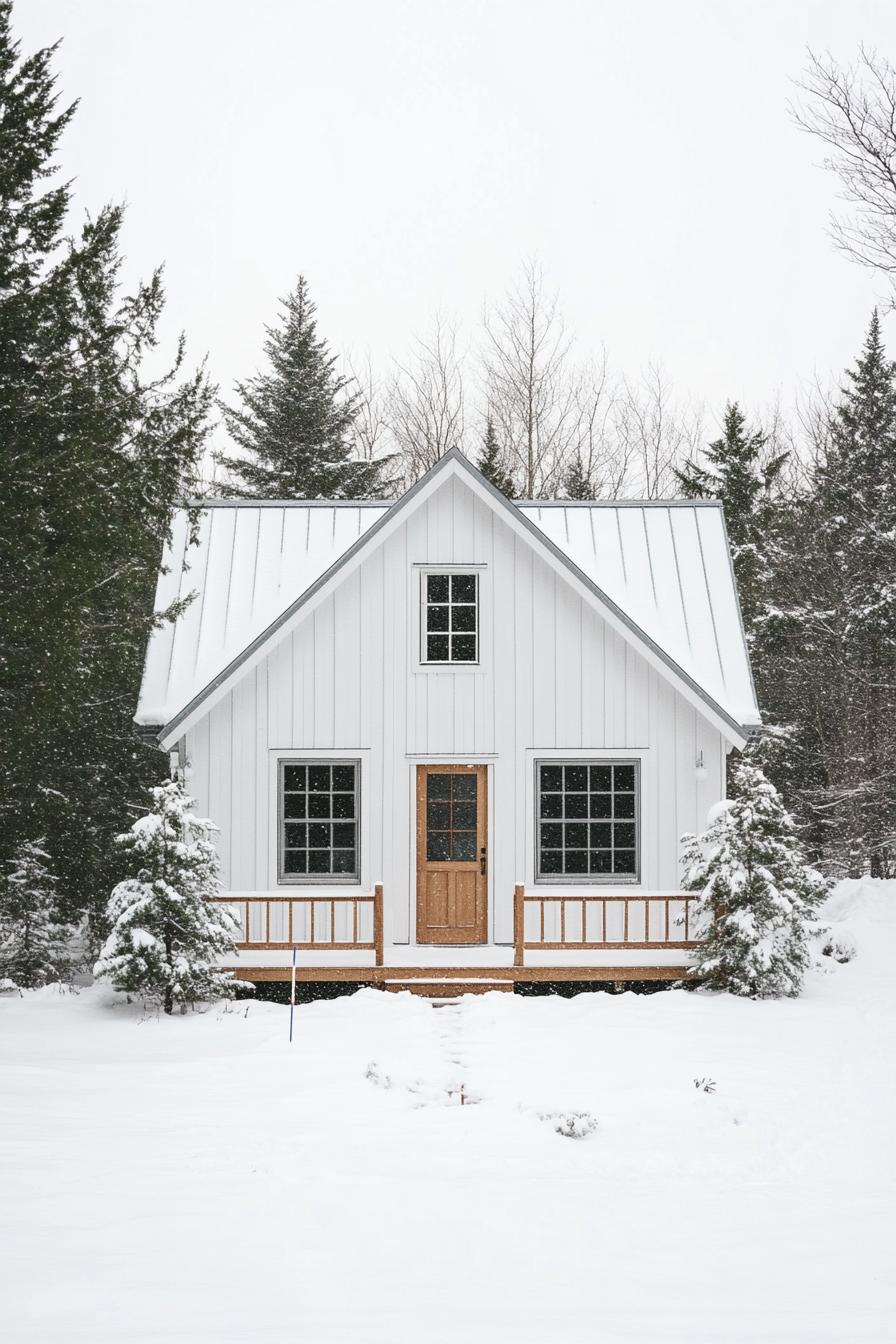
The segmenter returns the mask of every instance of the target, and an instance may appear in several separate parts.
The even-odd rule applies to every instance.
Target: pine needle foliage
[[[316,312],[305,278],[300,275],[294,288],[282,301],[279,323],[266,328],[264,348],[268,368],[236,386],[239,405],[223,407],[226,428],[242,454],[217,454],[217,459],[247,497],[262,499],[336,499],[374,497],[384,489],[383,472],[390,459],[359,460],[352,455],[353,427],[359,412],[359,396],[350,379],[336,372],[336,357],[330,354],[326,341],[318,334]]]
[[[479,471],[492,485],[508,498],[514,498],[514,486],[512,478],[504,464],[504,456],[498,438],[493,418],[489,415],[486,422],[486,430],[483,440],[481,452],[476,464]]]
[[[796,997],[810,963],[810,942],[816,912],[828,889],[825,879],[805,862],[794,823],[776,790],[760,770],[743,761],[734,769],[735,799],[718,810],[704,834],[683,836],[684,890],[699,892],[696,925],[704,934],[688,974],[704,987],[751,998]]]
[[[8,980],[20,988],[35,988],[66,978],[72,970],[70,946],[76,930],[58,916],[59,901],[57,880],[49,867],[50,857],[42,841],[22,843],[10,865],[10,871],[0,886],[0,979]]]
[[[112,929],[93,972],[119,990],[159,1000],[168,1015],[175,1006],[232,997],[236,988],[232,973],[218,967],[221,954],[234,954],[238,923],[229,907],[213,902],[221,887],[218,854],[210,836],[216,829],[211,821],[193,815],[193,802],[179,781],[171,781],[150,790],[154,806],[117,840],[133,873],[115,887],[109,900],[108,917]]]

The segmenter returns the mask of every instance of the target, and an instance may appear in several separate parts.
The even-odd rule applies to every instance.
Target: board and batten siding
[[[633,890],[675,890],[680,885],[679,837],[704,825],[708,808],[723,795],[726,743],[718,731],[690,705],[490,508],[456,477],[448,480],[225,696],[185,736],[189,786],[199,806],[218,826],[225,890],[242,893],[277,891],[275,779],[277,752],[359,753],[366,822],[361,831],[362,889],[382,879],[386,895],[386,938],[398,943],[413,939],[415,896],[414,767],[420,760],[489,764],[489,935],[496,942],[511,942],[513,883],[534,879],[534,760],[542,753],[638,755],[641,761],[641,882]],[[418,663],[420,565],[480,565],[481,666],[422,670]],[[698,780],[695,766],[701,752],[707,776]]]

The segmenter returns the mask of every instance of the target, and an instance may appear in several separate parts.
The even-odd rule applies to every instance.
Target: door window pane
[[[477,776],[473,773],[457,772],[445,773],[433,772],[427,774],[426,825],[426,858],[432,862],[471,862],[477,859],[477,829],[478,819]]]

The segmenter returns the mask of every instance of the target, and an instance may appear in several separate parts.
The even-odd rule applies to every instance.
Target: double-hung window
[[[479,661],[478,576],[477,572],[460,572],[442,573],[426,572],[422,575],[421,630],[421,662],[427,664],[474,664]]]
[[[281,761],[279,765],[279,874],[281,882],[346,883],[360,881],[359,812],[360,765],[358,761]]]
[[[617,878],[631,882],[638,877],[640,864],[639,805],[639,767],[637,762],[573,761],[536,761],[536,879],[543,882],[571,881],[583,883],[607,881]]]

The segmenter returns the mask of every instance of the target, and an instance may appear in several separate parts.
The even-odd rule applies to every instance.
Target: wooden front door
[[[417,769],[417,943],[474,944],[487,942],[487,766],[421,765]]]

